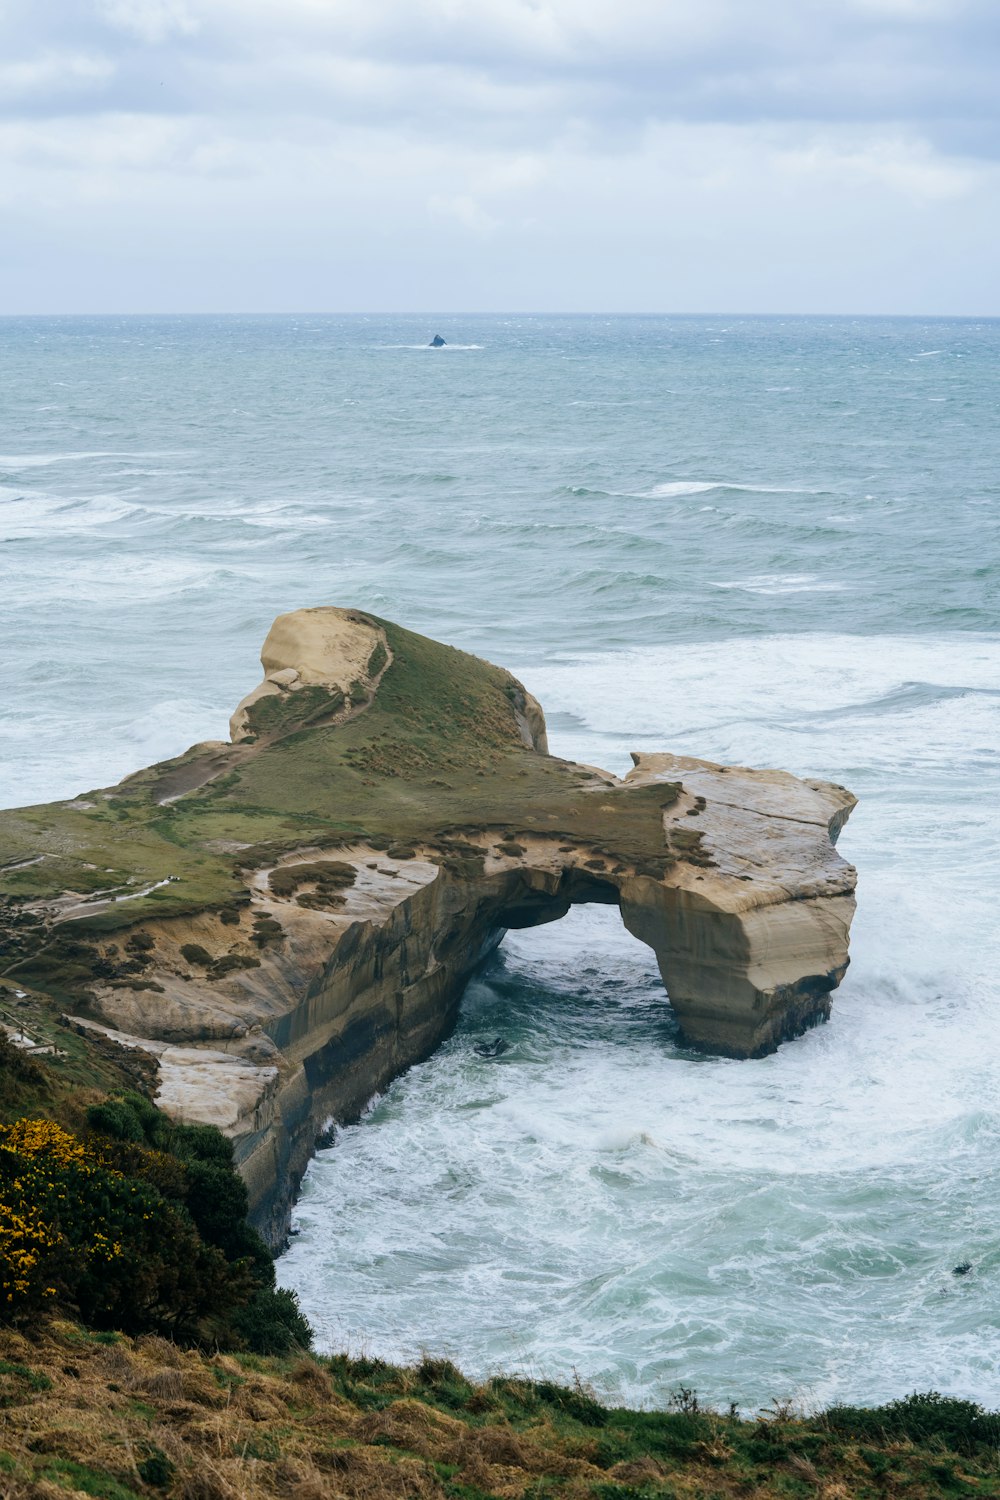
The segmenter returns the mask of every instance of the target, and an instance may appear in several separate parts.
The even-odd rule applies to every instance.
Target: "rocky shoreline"
[[[856,800],[840,785],[668,755],[641,755],[625,779],[548,756],[542,708],[508,672],[358,611],[314,608],[278,617],[262,651],[265,680],[235,710],[231,743],[208,744],[73,801],[0,813],[0,931],[6,954],[0,981],[50,1005],[83,1035],[117,1042],[156,1059],[159,1105],[177,1121],[215,1123],[229,1135],[250,1194],[252,1221],[273,1247],[281,1242],[302,1173],[327,1123],[352,1117],[399,1072],[428,1056],[453,1027],[466,980],[509,930],[555,920],[578,902],[617,904],[628,929],[652,948],[688,1044],[734,1057],[761,1056],[829,1015],[831,993],[845,973],[855,874],[833,845]]]

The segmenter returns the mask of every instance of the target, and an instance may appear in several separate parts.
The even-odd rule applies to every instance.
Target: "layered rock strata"
[[[265,681],[241,703],[232,720],[232,743],[200,745],[117,786],[64,803],[0,814],[0,870],[7,976],[51,995],[84,1035],[98,1029],[157,1057],[160,1105],[178,1119],[216,1123],[231,1136],[251,1195],[254,1221],[274,1244],[280,1241],[300,1175],[325,1125],[351,1117],[399,1071],[430,1054],[454,1024],[464,984],[508,929],[556,920],[578,901],[617,904],[627,928],[652,948],[687,1043],[733,1057],[759,1057],[828,1015],[831,993],[846,971],[855,874],[833,845],[856,800],[840,785],[664,754],[639,756],[625,780],[548,756],[541,707],[508,672],[359,612],[316,608],[278,618],[262,651]]]

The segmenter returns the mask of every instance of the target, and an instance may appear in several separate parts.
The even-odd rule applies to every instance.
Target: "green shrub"
[[[262,1289],[234,1315],[233,1324],[242,1341],[251,1352],[262,1354],[283,1354],[295,1348],[309,1349],[312,1341],[312,1331],[301,1310],[297,1296],[293,1291],[283,1288]]]
[[[203,1239],[229,1253],[234,1233],[242,1224],[248,1211],[248,1196],[244,1182],[231,1168],[192,1158],[187,1164],[187,1188],[186,1199],[188,1210]]]
[[[247,1292],[244,1275],[230,1278],[224,1256],[214,1247],[202,1244],[184,1207],[165,1198],[151,1182],[119,1172],[96,1142],[82,1141],[48,1121],[21,1121],[0,1129],[0,1310],[11,1317],[28,1316],[48,1303],[70,1307],[90,1326],[120,1328],[131,1333],[150,1330],[190,1336],[202,1316],[229,1308]]]
[[[231,1167],[233,1163],[233,1149],[231,1141],[214,1126],[206,1125],[179,1125],[174,1127],[171,1136],[171,1150],[184,1161],[199,1161]]]
[[[94,1131],[122,1142],[134,1142],[156,1147],[163,1145],[169,1134],[170,1124],[152,1102],[136,1091],[123,1091],[110,1096],[101,1103],[90,1107],[87,1112],[87,1122]]]
[[[211,965],[208,972],[211,979],[221,978],[232,972],[260,967],[260,960],[251,956],[232,953],[222,956]]]
[[[129,1093],[110,1098],[87,1112],[93,1136],[82,1140],[49,1121],[22,1120],[0,1129],[0,1320],[17,1321],[35,1316],[43,1307],[64,1308],[93,1328],[116,1328],[131,1334],[153,1331],[189,1342],[207,1339],[225,1348],[245,1343],[235,1315],[246,1309],[251,1346],[309,1344],[310,1332],[292,1295],[274,1292],[274,1259],[247,1219],[247,1188],[234,1169],[231,1143],[211,1126],[174,1126],[143,1096]],[[165,1149],[150,1149],[144,1137],[160,1142]]]
[[[608,1419],[608,1411],[593,1397],[583,1389],[573,1389],[562,1387],[550,1382],[535,1382],[535,1389],[539,1398],[543,1401],[565,1412],[585,1426],[596,1427],[604,1426]]]
[[[176,1472],[176,1466],[157,1448],[137,1464],[137,1471],[144,1482],[154,1488],[168,1488]]]
[[[168,1127],[166,1119],[151,1101],[136,1091],[130,1089],[114,1096],[129,1108],[140,1123],[147,1142],[153,1146],[161,1143],[167,1131]]]
[[[278,867],[269,875],[269,886],[272,893],[281,897],[290,897],[303,883],[315,883],[320,893],[332,896],[355,883],[357,873],[355,867],[343,861],[326,860]]]
[[[428,1390],[434,1403],[452,1410],[464,1412],[469,1409],[469,1403],[475,1394],[474,1387],[451,1361],[444,1359],[425,1357],[417,1368],[416,1373],[424,1389]],[[495,1403],[487,1402],[487,1409],[495,1408]]]
[[[862,1441],[879,1442],[887,1440],[904,1439],[921,1445],[944,1446],[956,1452],[974,1454],[978,1445],[1000,1446],[1000,1412],[990,1412],[974,1401],[945,1396],[935,1391],[914,1394],[879,1407],[834,1406],[825,1415],[827,1427]]]
[[[262,916],[254,919],[251,940],[256,946],[261,948],[283,941],[285,936],[284,930],[277,920],[269,916]]]
[[[110,1098],[100,1104],[91,1106],[87,1111],[87,1120],[91,1128],[101,1133],[123,1141],[144,1142],[145,1134],[141,1122],[129,1105],[119,1098]]]
[[[130,1142],[102,1142],[102,1154],[107,1164],[129,1178],[141,1179],[162,1196],[175,1204],[182,1205],[186,1199],[187,1181],[185,1164],[168,1151],[153,1150]]]
[[[183,958],[190,964],[203,967],[209,967],[213,962],[211,954],[201,945],[193,943],[184,943],[180,950]]]

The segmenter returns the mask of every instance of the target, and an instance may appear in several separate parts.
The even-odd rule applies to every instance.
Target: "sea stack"
[[[508,671],[358,610],[318,607],[278,617],[263,647],[264,680],[233,713],[230,742],[210,742],[75,800],[0,812],[0,935],[9,983],[40,996],[97,1048],[112,1042],[140,1049],[156,1062],[159,1106],[179,1121],[215,1123],[229,1135],[250,1193],[253,1220],[273,1245],[281,1241],[298,1182],[325,1122],[349,1118],[403,1069],[428,1056],[453,1027],[466,980],[509,930],[553,921],[578,902],[617,905],[627,928],[652,948],[687,1043],[732,1057],[760,1057],[830,1014],[830,994],[846,971],[856,875],[833,845],[856,800],[843,786],[668,754],[637,754],[626,778],[548,755],[542,707]]]

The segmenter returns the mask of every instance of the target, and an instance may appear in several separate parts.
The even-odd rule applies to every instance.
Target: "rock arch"
[[[580,902],[618,903],[626,928],[652,949],[687,1043],[735,1057],[757,1057],[825,1017],[847,963],[855,874],[833,846],[856,799],[839,785],[667,754],[639,755],[625,779],[548,755],[542,708],[510,672],[360,611],[317,607],[278,617],[263,647],[264,682],[236,708],[230,743],[207,743],[72,802],[0,813],[0,941],[16,957],[5,972],[52,994],[61,1011],[74,995],[74,1025],[111,1032],[158,1058],[160,1104],[178,1119],[214,1122],[231,1135],[259,1228],[278,1242],[301,1173],[329,1118],[348,1119],[405,1067],[429,1055],[454,1024],[464,984],[507,929],[553,921]]]
[[[689,758],[661,755],[638,757],[633,778],[682,778],[682,802],[704,800],[700,818],[702,865],[683,864],[658,879],[628,870],[594,872],[578,859],[535,842],[515,885],[498,899],[497,925],[520,929],[559,919],[576,903],[618,904],[625,928],[652,949],[669,999],[688,1045],[734,1057],[760,1057],[830,1016],[831,994],[847,972],[850,923],[855,909],[853,869],[836,852],[834,842],[855,800],[841,788],[828,783],[802,781],[785,773],[722,767]],[[724,777],[726,802],[711,801],[704,792]]]

